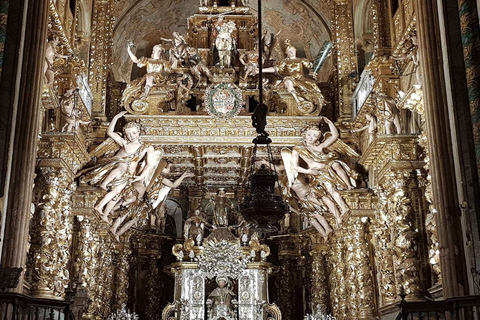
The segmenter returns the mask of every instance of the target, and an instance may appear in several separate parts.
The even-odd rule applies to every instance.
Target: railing
[[[0,293],[0,320],[74,320],[75,318],[70,308],[71,303],[66,301],[60,301],[44,299],[31,298],[20,294],[7,292],[5,293]]]
[[[399,305],[401,311],[395,320],[476,320],[480,320],[480,296],[476,295],[477,296],[468,296],[455,298],[451,298],[439,301],[408,302],[403,298]]]

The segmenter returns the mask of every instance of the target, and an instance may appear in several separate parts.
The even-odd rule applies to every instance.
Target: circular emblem
[[[206,90],[206,99],[205,104],[207,112],[212,116],[221,119],[227,119],[238,115],[241,110],[242,106],[242,95],[241,91],[235,84],[231,83],[221,83],[219,84],[213,84],[209,86]]]

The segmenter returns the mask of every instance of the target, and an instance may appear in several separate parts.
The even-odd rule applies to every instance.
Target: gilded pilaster
[[[391,42],[390,25],[388,13],[389,13],[388,2],[383,0],[373,0],[372,3],[373,33],[374,35],[374,50],[375,56],[379,57],[389,52],[392,45]]]
[[[89,81],[92,85],[93,102],[92,111],[92,116],[97,118],[106,119],[106,101],[107,89],[111,59],[113,23],[112,8],[113,4],[113,0],[99,0],[94,2],[92,22],[92,35],[90,55],[90,66]]]
[[[353,27],[353,5],[351,0],[334,0],[334,20],[333,28],[334,42],[336,50],[337,73],[338,85],[338,97],[339,115],[341,119],[347,120],[351,120],[352,114],[352,109],[351,105],[353,82],[355,76],[351,77],[352,72],[356,72],[356,62]]]

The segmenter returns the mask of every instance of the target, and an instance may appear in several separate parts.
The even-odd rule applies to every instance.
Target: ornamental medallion
[[[241,110],[242,106],[242,95],[241,91],[235,84],[231,83],[221,83],[210,85],[206,90],[206,97],[205,104],[207,112],[211,115],[219,119],[226,119],[231,118],[239,114]]]

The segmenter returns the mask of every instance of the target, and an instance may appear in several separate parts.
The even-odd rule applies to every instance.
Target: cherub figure
[[[190,97],[190,93],[193,86],[193,82],[192,77],[188,74],[184,73],[186,74],[179,74],[179,76],[176,81],[177,83],[177,91],[176,100],[177,106],[178,106],[185,103]]]
[[[91,121],[85,121],[81,120],[82,115],[81,111],[76,108],[75,101],[75,88],[67,89],[60,102],[61,114],[66,122],[61,131],[64,132],[77,132],[80,124],[84,125],[88,125]]]
[[[80,179],[93,185],[99,184],[102,189],[110,188],[110,190],[99,202],[94,209],[99,213],[102,220],[109,222],[108,216],[108,212],[104,212],[104,208],[109,202],[111,207],[113,207],[112,203],[117,203],[123,189],[135,182],[143,182],[150,169],[155,166],[154,159],[154,151],[153,147],[143,144],[139,139],[140,132],[137,124],[132,122],[127,123],[123,128],[124,137],[118,133],[114,132],[115,126],[119,118],[124,116],[127,112],[123,111],[116,115],[112,120],[107,130],[107,134],[121,149],[111,158],[103,158],[98,165],[79,172],[84,176]],[[138,168],[139,162],[145,158],[146,164],[143,168]]]

